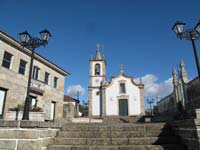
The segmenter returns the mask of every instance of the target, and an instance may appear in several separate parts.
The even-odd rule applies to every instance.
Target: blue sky
[[[66,79],[65,90],[66,94],[68,86],[79,85],[85,89],[85,94],[80,96],[80,100],[87,100],[87,89],[89,82],[89,58],[91,54],[94,55],[96,51],[96,45],[98,42],[104,45],[104,53],[107,63],[107,79],[119,73],[119,64],[125,64],[125,73],[135,78],[144,77],[151,80],[150,85],[161,87],[170,81],[171,73],[172,69],[179,64],[180,59],[184,60],[189,77],[193,78],[197,76],[196,66],[193,54],[191,42],[184,40],[179,40],[171,30],[172,26],[177,20],[184,21],[186,23],[186,28],[194,27],[200,18],[199,13],[200,0],[170,0],[166,1],[158,0],[70,0],[62,0],[58,1],[52,0],[36,0],[32,1],[22,0],[1,0],[0,3],[0,28],[15,38],[19,39],[18,33],[26,30],[34,36],[38,36],[38,32],[45,28],[51,32],[53,36],[48,45],[44,48],[38,48],[36,51],[72,74]],[[200,53],[200,40],[196,40],[197,52]],[[153,97],[156,96],[155,92],[145,96]],[[164,91],[162,88],[160,91]]]

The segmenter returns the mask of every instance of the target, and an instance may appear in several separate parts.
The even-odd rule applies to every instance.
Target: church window
[[[95,67],[95,75],[100,75],[100,64],[96,64]]]
[[[126,93],[125,84],[126,83],[120,83],[120,93]]]

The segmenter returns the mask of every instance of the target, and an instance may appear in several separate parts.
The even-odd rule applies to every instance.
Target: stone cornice
[[[131,80],[132,83],[136,86],[140,88],[144,88],[144,84],[139,84],[135,83],[132,77],[130,76],[125,75],[124,73],[120,73],[119,75],[111,77],[111,80],[108,84],[104,85],[108,87],[111,86],[113,84],[113,80],[121,76],[122,76]]]

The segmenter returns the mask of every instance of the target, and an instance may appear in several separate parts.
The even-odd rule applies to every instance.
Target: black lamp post
[[[200,20],[195,27],[191,29],[184,30],[184,27],[185,23],[180,22],[176,22],[173,27],[172,30],[176,33],[178,38],[182,39],[184,38],[192,41],[192,43],[195,59],[198,73],[199,81],[200,79],[200,69],[198,57],[197,50],[196,52],[195,40],[199,38],[200,36]]]
[[[31,77],[32,76],[33,60],[34,58],[35,48],[37,48],[42,45],[44,46],[49,43],[48,42],[48,41],[51,36],[51,33],[47,30],[46,29],[38,33],[40,33],[40,38],[35,37],[31,37],[30,34],[26,31],[18,34],[20,35],[21,45],[24,47],[30,48],[31,50],[31,56],[30,67],[28,79],[27,90],[25,102],[23,114],[22,120],[29,120],[29,110],[30,94]]]
[[[147,101],[147,102],[150,106],[150,116],[152,116],[152,105],[154,101],[154,99],[149,100],[148,98]]]

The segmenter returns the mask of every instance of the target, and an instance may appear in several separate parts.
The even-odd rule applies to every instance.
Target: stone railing
[[[36,90],[42,92],[46,91],[45,90],[45,86],[44,82],[37,80],[32,79],[31,82],[31,88],[32,90]]]

